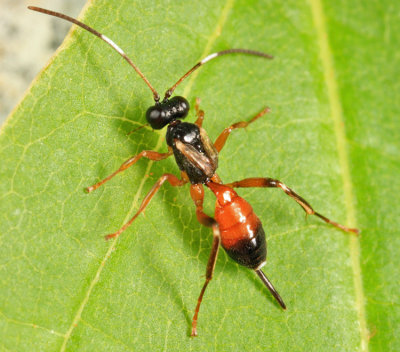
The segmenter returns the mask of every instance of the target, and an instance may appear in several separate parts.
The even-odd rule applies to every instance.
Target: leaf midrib
[[[316,33],[325,82],[326,84],[331,115],[333,122],[339,161],[344,191],[344,195],[345,207],[347,215],[347,223],[352,227],[357,227],[354,202],[353,188],[349,165],[349,159],[347,151],[347,142],[341,100],[339,96],[339,91],[335,73],[334,62],[327,31],[326,24],[325,14],[320,0],[310,0],[310,4]],[[365,303],[365,299],[362,282],[362,276],[360,258],[360,246],[359,237],[352,236],[350,240],[350,253],[354,284],[355,296],[355,304],[360,325],[360,343],[361,351],[368,352],[368,331],[366,319]]]

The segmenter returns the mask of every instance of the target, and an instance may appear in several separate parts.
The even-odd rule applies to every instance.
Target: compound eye
[[[186,117],[189,111],[190,107],[189,103],[188,102],[184,97],[178,96],[174,96],[174,97],[170,99],[170,103],[173,108],[174,108],[174,118],[182,119]]]
[[[156,104],[148,109],[146,113],[146,119],[153,129],[161,129],[166,125],[169,123],[165,107],[160,104]]]

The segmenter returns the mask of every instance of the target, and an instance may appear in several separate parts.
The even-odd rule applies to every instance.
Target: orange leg
[[[106,241],[107,240],[118,237],[121,233],[127,229],[142,211],[144,211],[154,195],[155,195],[165,181],[168,181],[171,185],[175,187],[184,185],[187,181],[179,179],[174,175],[168,173],[161,176],[159,180],[158,180],[150,191],[145,197],[142,202],[139,209],[135,215],[115,233],[105,236]]]
[[[93,191],[115,176],[119,173],[125,170],[134,164],[143,157],[147,158],[154,161],[159,161],[167,158],[172,155],[172,150],[170,150],[166,153],[160,153],[153,151],[145,150],[134,156],[124,162],[120,167],[120,168],[110,175],[101,181],[92,186],[86,188],[86,191],[89,193]]]
[[[333,221],[329,219],[315,211],[308,202],[284,184],[278,180],[270,178],[248,178],[246,179],[226,184],[228,186],[234,188],[262,187],[271,188],[280,188],[288,195],[292,198],[303,208],[307,215],[314,215],[320,218],[324,221],[344,231],[353,233],[358,234],[359,230],[355,228],[350,228]]]
[[[198,315],[200,307],[204,294],[209,282],[211,281],[213,274],[218,254],[219,246],[221,241],[218,223],[214,219],[203,212],[204,190],[202,184],[192,185],[190,191],[193,200],[196,206],[196,215],[199,222],[203,225],[208,227],[212,227],[213,231],[213,240],[211,252],[208,261],[206,271],[206,277],[205,282],[199,295],[196,307],[192,322],[192,329],[191,336],[193,337],[197,336],[197,325]]]
[[[224,130],[219,136],[215,142],[214,145],[217,151],[220,152],[224,146],[226,142],[226,141],[230,134],[234,129],[243,128],[247,127],[248,125],[264,115],[269,112],[270,112],[270,108],[266,107],[249,121],[248,122],[244,121],[241,121],[234,124],[224,129]]]
[[[204,120],[204,111],[199,109],[201,108],[199,106],[201,100],[199,99],[201,98],[196,98],[195,108],[197,120],[195,122],[196,125],[201,128]]]

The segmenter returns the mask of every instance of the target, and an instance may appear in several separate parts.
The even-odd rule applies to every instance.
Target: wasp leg
[[[213,232],[213,240],[212,247],[208,261],[206,271],[206,278],[203,286],[197,301],[197,305],[195,311],[192,322],[192,329],[191,336],[193,337],[197,336],[197,325],[198,315],[201,303],[206,289],[213,276],[213,274],[218,254],[219,246],[221,241],[220,236],[219,226],[215,219],[209,216],[203,212],[204,190],[202,184],[192,185],[190,191],[193,200],[196,206],[196,215],[199,222],[203,225],[212,228]]]
[[[217,151],[220,152],[224,146],[228,137],[229,137],[230,133],[235,129],[244,128],[248,126],[248,125],[264,115],[269,112],[270,112],[270,108],[266,107],[259,113],[250,120],[248,122],[244,121],[236,122],[238,123],[233,124],[227,128],[224,129],[224,130],[215,141],[214,145]]]
[[[197,97],[196,99],[195,108],[197,120],[195,122],[196,125],[201,128],[204,120],[204,111],[200,109],[199,105],[201,100]]]
[[[134,164],[143,157],[147,158],[153,161],[159,161],[167,158],[172,155],[172,149],[165,153],[160,153],[153,151],[145,150],[125,161],[120,167],[120,168],[110,175],[101,181],[92,186],[86,188],[86,191],[89,193],[93,191],[115,176],[119,173],[125,170]]]
[[[331,224],[335,227],[347,232],[358,234],[359,230],[355,228],[351,228],[347,227],[329,219],[321,214],[315,211],[307,201],[296,193],[294,191],[278,180],[270,178],[248,178],[246,179],[226,184],[227,186],[235,188],[261,187],[266,188],[280,188],[288,195],[293,199],[303,208],[307,215],[314,215],[318,217],[327,223]]]
[[[106,241],[107,240],[118,237],[121,233],[127,229],[142,211],[144,211],[154,195],[155,195],[165,181],[168,181],[172,186],[176,187],[184,185],[187,181],[179,179],[175,175],[167,174],[162,175],[145,197],[142,202],[139,209],[133,217],[116,232],[112,234],[105,236]]]

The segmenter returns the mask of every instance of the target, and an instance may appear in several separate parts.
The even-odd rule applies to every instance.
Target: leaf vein
[[[342,178],[347,217],[347,222],[350,226],[357,227],[356,220],[353,190],[347,148],[348,142],[346,136],[343,113],[335,71],[332,52],[329,41],[324,10],[322,5],[321,0],[310,0],[310,4],[315,28],[323,71],[333,123],[340,167],[342,171]],[[355,302],[360,328],[360,342],[362,351],[368,352],[368,330],[366,321],[365,300],[361,275],[360,252],[360,247],[359,238],[353,236],[350,240],[350,255],[354,281],[355,296]]]

